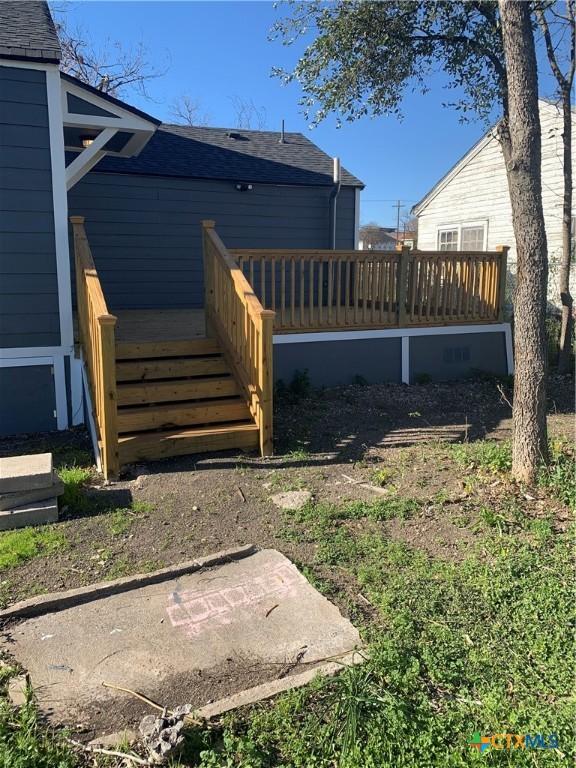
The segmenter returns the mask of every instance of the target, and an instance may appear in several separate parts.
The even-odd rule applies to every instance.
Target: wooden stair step
[[[118,408],[118,433],[129,433],[157,429],[166,429],[178,426],[191,426],[201,424],[246,421],[250,419],[250,413],[245,402],[240,398],[203,401],[199,403],[182,403],[125,408]]]
[[[259,442],[258,429],[254,423],[175,430],[160,432],[149,432],[120,436],[118,440],[120,463],[125,464],[140,460],[161,458],[182,455],[232,449],[255,449]]]
[[[167,357],[181,357],[199,355],[219,354],[222,350],[217,340],[213,338],[198,338],[200,339],[130,342],[116,342],[116,360],[149,359]]]
[[[159,379],[180,378],[230,373],[228,365],[222,356],[205,357],[171,358],[163,358],[152,360],[122,361],[116,363],[116,374],[117,382],[136,381],[146,381]]]
[[[201,379],[189,379],[152,382],[123,383],[117,384],[117,401],[119,406],[132,405],[142,405],[170,401],[182,401],[235,396],[239,394],[236,382],[231,376],[216,376],[211,378]]]

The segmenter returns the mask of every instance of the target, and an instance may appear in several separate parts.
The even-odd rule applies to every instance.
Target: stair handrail
[[[117,318],[109,312],[102,288],[94,262],[84,225],[85,217],[73,215],[70,219],[73,231],[76,286],[76,298],[79,338],[87,371],[94,421],[96,426],[102,473],[106,479],[117,477],[119,473],[116,374],[115,329]]]
[[[224,350],[226,357],[243,389],[248,407],[259,431],[260,452],[264,456],[271,455],[273,450],[273,329],[275,312],[264,309],[238,264],[231,256],[215,229],[215,221],[205,219],[202,224],[204,267],[205,307],[207,329],[214,331]]]

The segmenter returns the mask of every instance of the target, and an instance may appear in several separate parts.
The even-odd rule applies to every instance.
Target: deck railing
[[[85,363],[88,369],[88,377],[94,419],[97,430],[102,472],[106,478],[115,477],[119,474],[115,354],[115,333],[116,317],[109,313],[90,249],[84,226],[84,217],[74,216],[70,218],[73,227],[75,262],[77,313],[78,318],[79,336]]]
[[[411,251],[406,248],[396,252],[311,250],[234,250],[230,252],[265,308],[276,311],[275,331],[350,328],[398,327],[498,321],[502,316],[506,269],[506,247],[493,252],[431,252]]]
[[[272,341],[275,312],[265,310],[234,259],[230,255],[217,233],[214,221],[203,221],[204,282],[205,286],[205,310],[207,327],[215,332],[224,348],[228,359],[243,387],[249,409],[259,430],[261,454],[265,456],[272,454],[273,406]]]

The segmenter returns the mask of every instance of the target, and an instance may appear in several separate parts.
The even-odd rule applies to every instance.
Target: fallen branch
[[[171,711],[164,707],[159,704],[148,697],[136,691],[110,683],[103,681],[102,684],[104,687],[116,690],[127,693],[135,697],[148,704],[154,708],[161,712],[167,712],[171,715]]]
[[[110,750],[89,745],[85,745],[71,738],[67,738],[66,741],[72,745],[87,752],[92,753],[121,758],[132,762],[138,765],[149,766],[150,762],[146,759],[141,758],[135,755],[118,751]]]

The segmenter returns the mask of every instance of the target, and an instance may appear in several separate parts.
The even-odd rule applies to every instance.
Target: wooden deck
[[[176,341],[205,338],[206,334],[205,314],[203,309],[171,309],[155,310],[121,310],[113,311],[117,318],[116,333],[117,342],[135,343],[149,341]]]

